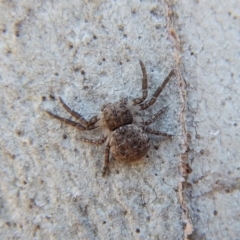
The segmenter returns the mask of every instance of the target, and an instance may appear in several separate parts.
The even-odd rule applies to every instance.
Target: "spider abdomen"
[[[130,125],[125,125],[120,127],[113,131],[110,142],[110,150],[115,159],[125,161],[131,162],[132,161],[138,160],[145,156],[150,146],[148,137],[143,131],[141,128],[134,124],[128,124]]]

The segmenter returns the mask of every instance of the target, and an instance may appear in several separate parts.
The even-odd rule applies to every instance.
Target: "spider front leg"
[[[167,84],[174,73],[174,70],[172,70],[164,81],[161,86],[159,86],[155,93],[154,93],[152,98],[147,102],[140,104],[140,110],[143,110],[149,107],[155,103],[156,101],[156,100],[166,85]]]
[[[87,128],[79,123],[73,121],[69,119],[66,119],[54,114],[49,111],[46,111],[50,116],[62,122],[77,128],[77,129],[82,131],[86,130],[90,130],[96,128],[95,126],[91,126],[91,127],[87,129]]]
[[[83,116],[76,112],[66,105],[64,101],[63,101],[61,97],[59,97],[60,102],[66,111],[68,112],[79,121],[82,125],[86,126],[86,125],[88,126],[93,125],[100,119],[96,117],[98,116],[96,116],[92,117],[88,122]]]
[[[106,146],[105,151],[104,164],[102,172],[102,176],[104,176],[106,172],[107,168],[108,170],[109,160],[110,146],[109,141]]]
[[[137,98],[132,100],[134,105],[136,105],[142,103],[147,97],[148,93],[148,89],[147,76],[146,69],[142,61],[140,59],[139,61],[141,68],[143,77],[142,75],[142,96],[141,98]]]
[[[94,125],[99,119],[98,120],[97,116],[92,117],[89,121],[85,120],[81,115],[68,107],[61,98],[60,96],[59,98],[60,102],[63,106],[66,111],[70,113],[73,117],[77,118],[80,122],[80,123],[75,122],[69,119],[66,119],[52,113],[53,112],[47,111],[46,111],[50,116],[56,119],[57,119],[62,122],[77,128],[77,129],[82,131],[87,130],[91,130],[96,128],[98,127]]]

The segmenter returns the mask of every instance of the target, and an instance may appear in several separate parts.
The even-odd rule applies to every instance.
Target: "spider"
[[[142,73],[142,97],[134,99],[130,101],[126,98],[121,99],[119,102],[104,104],[100,114],[93,117],[89,120],[87,120],[80,114],[68,107],[64,102],[60,96],[59,98],[60,102],[65,110],[78,120],[78,122],[63,118],[48,111],[46,111],[50,116],[62,122],[72,126],[81,131],[90,130],[100,127],[103,130],[102,135],[99,139],[90,139],[83,137],[79,139],[85,142],[97,145],[103,144],[106,140],[104,163],[102,174],[105,175],[109,162],[109,158],[110,152],[115,159],[127,162],[138,160],[145,156],[148,151],[150,146],[148,137],[146,133],[164,136],[172,136],[172,135],[152,129],[147,126],[152,123],[165,111],[166,107],[162,109],[151,118],[147,120],[139,119],[133,117],[137,112],[146,109],[154,104],[156,100],[174,73],[174,70],[172,70],[162,84],[157,89],[149,101],[145,101],[148,94],[148,82],[146,69],[142,61],[139,61]]]

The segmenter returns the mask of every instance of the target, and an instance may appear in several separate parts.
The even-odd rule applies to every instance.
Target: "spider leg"
[[[101,138],[97,139],[90,139],[83,137],[81,137],[78,139],[84,142],[96,145],[100,145],[104,143],[106,141],[107,137],[103,136]]]
[[[163,108],[158,112],[154,115],[153,116],[153,117],[142,123],[146,126],[149,125],[155,121],[164,111],[165,113],[166,108],[167,107]]]
[[[91,118],[90,119],[88,122],[89,123],[88,126],[92,126],[93,125],[100,120],[98,117],[99,116],[94,116]]]
[[[62,122],[77,128],[77,129],[82,131],[87,130],[91,130],[97,128],[94,126],[86,127],[82,125],[79,123],[72,121],[68,119],[63,118],[50,112],[51,111],[46,111],[50,116],[56,119],[57,119]]]
[[[109,158],[110,146],[109,142],[108,142],[105,149],[104,165],[103,167],[102,174],[104,176],[106,172],[106,171],[108,168],[109,162]]]
[[[144,130],[149,133],[152,134],[161,136],[172,137],[173,135],[162,132],[155,130],[152,129],[148,127],[145,127]]]
[[[140,104],[140,110],[143,110],[151,106],[152,105],[156,102],[156,100],[166,85],[167,84],[174,73],[174,70],[172,70],[164,81],[161,85],[162,86],[159,86],[155,93],[154,93],[152,98],[147,102]]]
[[[136,98],[132,100],[134,105],[140,104],[141,103],[147,98],[148,92],[148,87],[147,76],[146,69],[142,61],[140,59],[139,61],[141,68],[143,77],[142,75],[142,97],[140,98]]]
[[[62,99],[60,96],[59,99],[62,105],[67,112],[68,112],[74,117],[83,125],[85,126],[85,125],[89,126],[90,125],[94,125],[99,119],[98,120],[97,116],[92,117],[88,122],[82,115],[81,115],[70,108],[68,107]]]

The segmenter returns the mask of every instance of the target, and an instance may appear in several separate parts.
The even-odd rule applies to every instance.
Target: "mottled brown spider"
[[[108,168],[109,160],[109,154],[111,153],[115,159],[127,162],[138,160],[145,156],[150,146],[149,143],[149,138],[145,132],[157,135],[166,136],[171,136],[170,134],[164,133],[147,127],[152,123],[164,112],[166,108],[162,109],[151,118],[146,121],[139,119],[133,117],[136,112],[146,109],[155,103],[157,98],[160,94],[174,73],[174,70],[172,70],[162,84],[158,88],[149,101],[145,101],[148,94],[148,83],[146,70],[142,61],[139,61],[142,72],[142,97],[131,100],[133,101],[128,101],[128,99],[122,99],[118,102],[114,103],[109,103],[104,105],[100,114],[93,117],[89,120],[86,119],[78,113],[68,107],[59,96],[60,101],[65,110],[78,120],[78,122],[63,118],[48,111],[46,111],[50,116],[76,128],[81,131],[94,129],[98,127],[101,127],[103,131],[102,137],[98,139],[89,139],[82,137],[80,139],[85,142],[97,145],[103,144],[105,141],[107,142],[105,150],[105,158],[103,170],[103,176]]]

